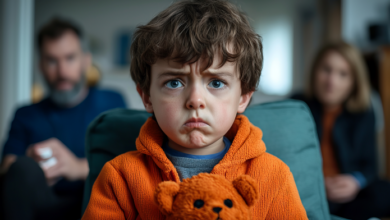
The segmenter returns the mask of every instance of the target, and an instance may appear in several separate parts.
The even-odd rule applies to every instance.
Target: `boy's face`
[[[192,64],[181,64],[168,59],[159,59],[151,68],[151,74],[150,97],[139,88],[137,88],[143,100],[146,110],[151,113],[154,112],[155,116],[160,127],[172,142],[180,146],[193,149],[206,147],[221,139],[231,127],[235,119],[237,113],[243,113],[248,104],[253,92],[241,96],[241,84],[235,63],[231,62],[226,62],[223,66],[219,68],[219,57],[215,56],[212,66],[202,72],[205,62],[200,59]]]

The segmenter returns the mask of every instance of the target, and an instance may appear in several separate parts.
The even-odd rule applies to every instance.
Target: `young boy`
[[[155,188],[160,182],[169,180],[179,182],[183,179],[204,172],[221,175],[230,181],[243,174],[251,175],[259,184],[260,200],[252,210],[253,219],[307,219],[305,211],[300,200],[292,174],[283,162],[266,152],[261,130],[251,124],[245,116],[237,114],[244,112],[258,83],[262,67],[262,46],[260,38],[251,28],[245,15],[229,2],[222,0],[185,0],[173,4],[154,18],[146,25],[139,27],[135,34],[131,50],[131,74],[147,111],[154,114],[142,127],[136,142],[137,151],[123,154],[105,164],[93,187],[91,198],[83,219],[164,219],[153,199]]]

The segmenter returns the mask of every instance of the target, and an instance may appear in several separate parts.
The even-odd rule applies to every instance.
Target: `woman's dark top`
[[[376,146],[375,117],[372,109],[359,113],[350,113],[344,107],[334,123],[332,134],[335,154],[339,167],[341,173],[354,175],[359,182],[362,188],[368,185],[378,177],[377,171]],[[301,95],[295,95],[291,98],[303,101],[307,104],[311,111],[316,124],[316,128],[319,140],[321,141],[322,131],[322,123],[323,109],[321,104],[315,99],[310,100]]]

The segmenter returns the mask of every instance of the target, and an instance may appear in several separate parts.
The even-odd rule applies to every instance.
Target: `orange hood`
[[[225,136],[232,141],[232,144],[224,157],[214,168],[211,173],[223,175],[229,170],[235,170],[231,167],[237,167],[249,160],[258,157],[267,150],[262,139],[262,131],[257,127],[251,124],[246,116],[242,115],[238,115],[235,120],[232,126]],[[141,128],[139,136],[136,141],[137,150],[141,153],[152,157],[154,161],[161,170],[166,173],[170,173],[174,176],[170,179],[179,182],[180,180],[175,168],[171,162],[167,157],[161,146],[162,146],[164,138],[164,134],[154,119],[149,118]]]

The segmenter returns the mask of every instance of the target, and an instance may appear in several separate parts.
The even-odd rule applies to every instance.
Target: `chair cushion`
[[[92,121],[88,128],[86,135],[86,157],[88,161],[90,171],[85,183],[83,204],[82,211],[84,213],[89,201],[90,196],[93,185],[105,163],[111,160],[117,156],[126,152],[136,150],[135,141],[139,134],[140,129],[144,123],[151,115],[145,111],[141,111],[125,109],[114,109],[102,113]]]
[[[288,100],[284,101],[262,104],[249,107],[244,113],[253,124],[261,128],[263,132],[263,139],[266,145],[268,152],[276,156],[285,162],[290,168],[293,175],[303,204],[310,220],[328,220],[330,217],[324,189],[320,150],[317,136],[313,119],[309,109],[304,103],[299,101]],[[150,115],[150,114],[143,111],[139,111],[124,109],[117,109],[103,113],[91,123],[87,132],[86,143],[86,153],[90,168],[90,173],[87,179],[85,187],[83,209],[87,206],[93,184],[104,164],[118,155],[135,149],[135,141],[143,124]]]
[[[304,102],[289,100],[278,102],[268,103],[249,107],[244,113],[254,125],[260,128],[263,132],[263,140],[267,148],[267,152],[277,157],[283,161],[289,166],[294,178],[303,204],[306,210],[309,219],[330,219],[329,211],[323,184],[322,162],[318,140],[314,122],[310,111]]]

